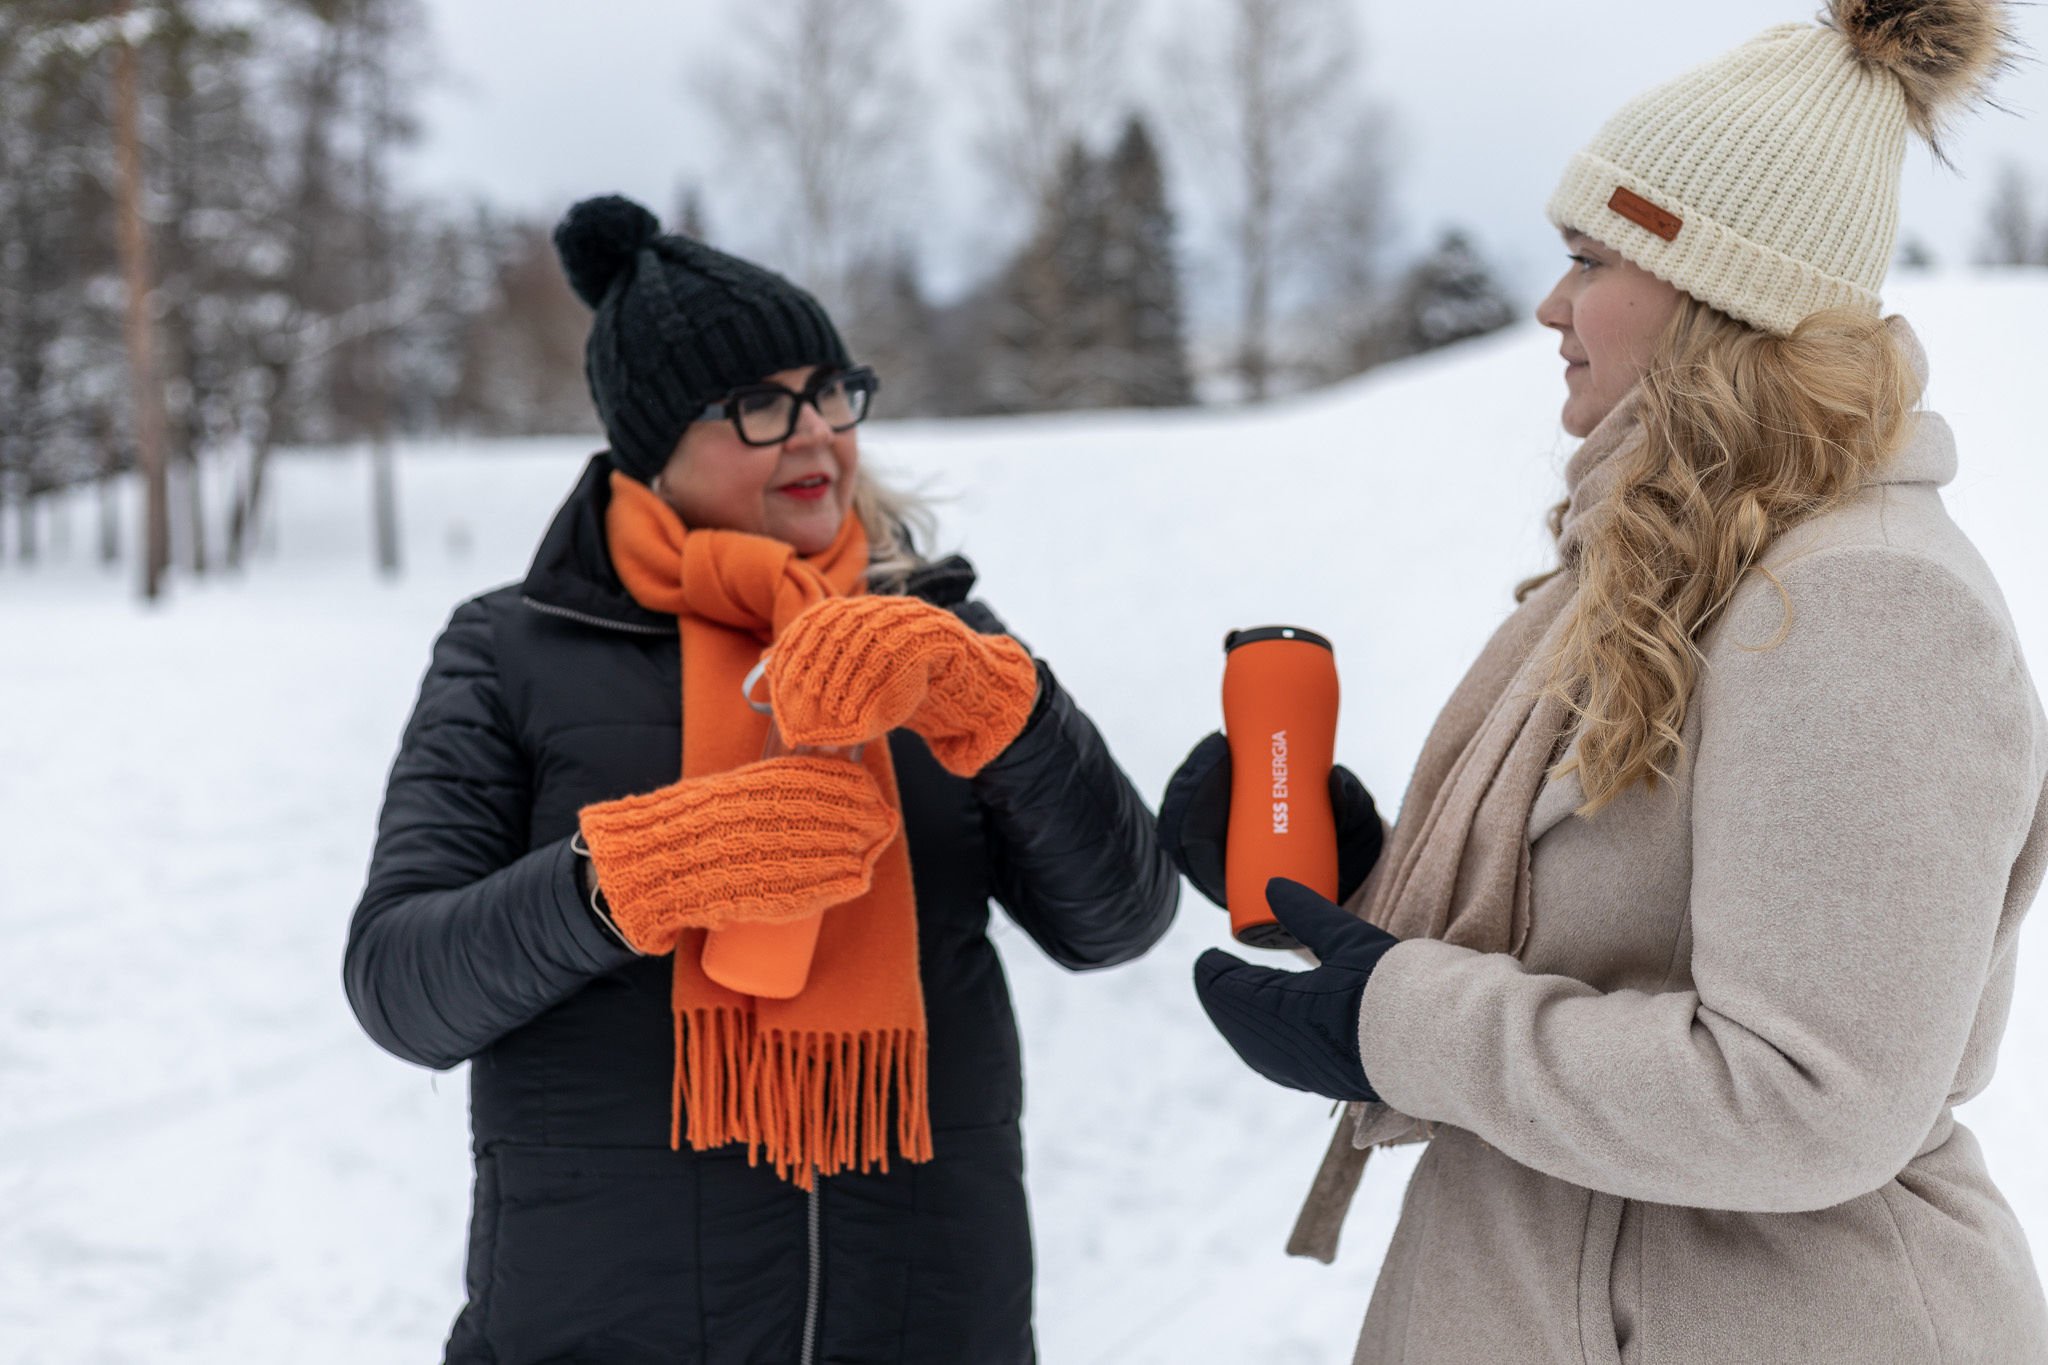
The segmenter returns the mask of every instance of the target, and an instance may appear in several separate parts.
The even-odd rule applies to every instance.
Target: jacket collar
[[[650,611],[633,600],[612,566],[605,529],[605,517],[610,499],[610,458],[601,451],[591,458],[543,537],[520,591],[523,599],[536,610],[636,633],[675,633],[675,617]]]
[[[1911,418],[1911,429],[1905,441],[1870,481],[1875,484],[1927,484],[1938,487],[1948,485],[1957,475],[1958,463],[1953,434],[1947,422],[1937,413],[1922,410]]]
[[[1957,458],[1952,430],[1939,414],[1924,410],[1913,415],[1906,439],[1869,481],[1873,484],[1929,484],[1938,487],[1951,483],[1957,472]],[[1929,376],[1929,365],[1924,347],[1905,317],[1895,314],[1885,321],[1923,392]]]

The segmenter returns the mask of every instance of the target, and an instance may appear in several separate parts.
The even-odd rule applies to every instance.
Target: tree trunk
[[[298,180],[290,196],[289,258],[282,272],[292,304],[292,323],[279,330],[288,336],[303,325],[311,308],[307,299],[323,281],[323,262],[315,248],[314,232],[331,210],[329,129],[336,123],[345,53],[344,37],[331,17],[322,23],[319,49],[305,86],[295,157]],[[268,343],[262,368],[266,389],[252,419],[259,429],[248,440],[250,454],[230,511],[224,553],[226,568],[239,571],[252,556],[263,510],[268,461],[281,424],[298,353],[295,342],[275,336]]]
[[[266,463],[267,442],[253,449],[230,511],[224,547],[224,566],[230,573],[241,569],[245,561],[249,539],[260,504],[263,470]]]
[[[257,416],[258,429],[250,440],[250,457],[231,514],[227,537],[226,564],[230,570],[239,569],[251,557],[264,506],[265,476],[291,375],[291,366],[288,361],[273,359],[265,367],[266,392]]]
[[[103,449],[101,472],[96,482],[99,528],[99,560],[102,565],[112,566],[118,562],[120,555],[119,521],[117,509],[118,464],[114,446],[109,441]]]
[[[372,473],[372,513],[378,572],[389,579],[401,571],[396,487],[392,448],[389,354],[392,322],[388,315],[392,299],[391,240],[384,221],[384,161],[391,143],[387,53],[376,50],[374,29],[365,39],[372,42],[370,82],[362,163],[367,295],[373,306],[387,313],[364,339],[363,359],[370,403],[370,457]]]
[[[373,491],[373,514],[375,521],[378,570],[386,577],[396,577],[401,570],[395,474],[392,448],[387,427],[374,439],[371,452]]]
[[[1268,397],[1270,375],[1268,347],[1272,262],[1267,238],[1262,225],[1254,219],[1248,221],[1243,237],[1243,249],[1245,276],[1241,320],[1240,372],[1247,397],[1255,402]]]
[[[37,558],[37,531],[35,498],[26,487],[22,487],[17,493],[17,537],[16,556],[18,561],[25,565],[34,563]]]
[[[132,11],[132,0],[119,0],[115,17],[125,28],[116,43],[116,136],[119,173],[120,248],[126,287],[126,328],[136,436],[145,485],[145,514],[143,592],[146,601],[158,598],[169,563],[169,523],[164,450],[164,398],[156,374],[150,301],[151,283],[141,202],[142,182],[135,52],[124,31]]]
[[[185,486],[184,511],[185,532],[189,569],[195,577],[204,576],[208,567],[208,557],[203,472],[196,445],[188,443],[182,467]]]

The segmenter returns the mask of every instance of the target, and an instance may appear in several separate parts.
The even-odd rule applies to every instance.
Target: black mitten
[[[1297,882],[1277,878],[1268,883],[1268,903],[1282,927],[1317,955],[1320,965],[1303,973],[1254,966],[1216,948],[1205,951],[1195,963],[1195,985],[1202,1004],[1213,1024],[1246,1064],[1277,1084],[1338,1100],[1366,1101],[1379,1099],[1362,1066],[1359,1042],[1360,1014],[1365,987],[1384,954],[1400,940],[1350,913]]]
[[[1222,733],[1212,733],[1196,745],[1169,781],[1157,820],[1160,844],[1201,893],[1219,906],[1226,904],[1226,849],[1232,774],[1229,746]],[[1335,816],[1339,859],[1339,901],[1347,900],[1369,875],[1380,854],[1385,832],[1372,797],[1356,776],[1340,764],[1330,770],[1329,788]]]

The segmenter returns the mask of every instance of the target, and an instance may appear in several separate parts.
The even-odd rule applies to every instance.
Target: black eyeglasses
[[[803,404],[812,405],[835,433],[847,431],[864,420],[880,384],[877,375],[867,367],[818,373],[799,391],[771,382],[738,387],[723,398],[707,405],[694,420],[731,420],[742,442],[750,446],[773,446],[788,440],[795,432]]]

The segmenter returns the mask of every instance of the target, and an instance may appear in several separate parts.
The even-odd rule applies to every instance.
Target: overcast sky
[[[1626,98],[1777,23],[1812,17],[1814,0],[1726,0],[1682,7],[1667,0],[1469,0],[1450,6],[1354,0],[1363,47],[1362,84],[1393,115],[1397,214],[1411,243],[1451,223],[1467,227],[1529,303],[1563,264],[1541,209],[1564,162]],[[529,0],[428,0],[441,76],[422,101],[426,132],[409,168],[421,186],[553,218],[578,196],[616,190],[635,195],[667,218],[681,182],[706,176],[719,164],[718,128],[688,87],[729,41],[738,7],[723,0],[583,0],[575,6]],[[1969,260],[1978,246],[1985,203],[2003,162],[2020,161],[2048,195],[2048,67],[2030,62],[1998,87],[2011,116],[1990,109],[1959,124],[1948,146],[1957,171],[1940,169],[1917,140],[1908,147],[1900,235],[1920,238],[1947,264]],[[909,18],[920,80],[933,99],[930,150],[918,218],[928,261],[943,290],[974,272],[991,238],[976,216],[988,201],[963,150],[973,95],[954,55],[977,0],[899,0]],[[1204,0],[1136,0],[1148,34],[1196,20]],[[1164,77],[1163,44],[1140,36],[1128,61],[1140,99]],[[2048,52],[2048,5],[2014,8],[2016,31],[2034,52]],[[708,195],[717,231],[716,184]]]

